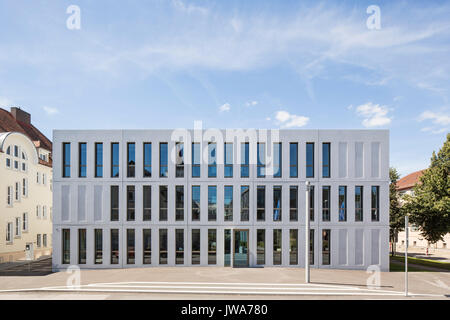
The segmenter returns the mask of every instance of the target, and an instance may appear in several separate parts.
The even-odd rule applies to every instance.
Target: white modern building
[[[383,130],[198,130],[54,130],[53,269],[59,270],[75,264],[83,268],[116,268],[168,266],[305,267],[305,242],[306,180],[314,187],[309,196],[311,266],[316,268],[365,269],[370,265],[377,265],[384,271],[389,270],[389,131]]]

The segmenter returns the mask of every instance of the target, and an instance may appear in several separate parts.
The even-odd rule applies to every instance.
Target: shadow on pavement
[[[34,261],[26,262],[18,264],[14,264],[0,269],[0,276],[4,277],[5,276],[21,277],[32,276],[44,276],[48,275],[52,273],[52,261],[51,256],[50,258],[46,258]]]
[[[320,282],[312,281],[309,283],[314,284],[330,285],[345,286],[352,286],[367,287],[367,284],[358,284],[352,283],[354,284],[342,283],[334,283]],[[386,286],[381,285],[378,287],[383,288],[393,288],[393,286],[384,285]]]

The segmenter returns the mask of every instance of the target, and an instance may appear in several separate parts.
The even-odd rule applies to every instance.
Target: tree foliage
[[[437,154],[433,152],[430,166],[420,178],[420,182],[413,188],[414,196],[407,197],[406,201],[405,208],[410,215],[410,221],[420,228],[421,234],[428,242],[433,243],[443,239],[444,235],[450,232],[450,132],[443,146]]]
[[[390,239],[392,246],[392,253],[395,254],[395,244],[397,241],[398,233],[404,229],[404,218],[405,214],[401,207],[399,199],[399,195],[396,186],[397,182],[400,177],[396,169],[391,167],[389,170],[390,183],[389,187],[390,201]]]

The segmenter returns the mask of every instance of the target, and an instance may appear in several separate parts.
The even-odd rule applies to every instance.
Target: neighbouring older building
[[[29,113],[15,107],[9,112],[0,108],[0,237],[0,263],[26,259],[33,259],[43,256],[51,255],[52,240],[52,143],[36,127],[31,124],[31,117]]]
[[[413,248],[428,248],[443,249],[447,249],[450,242],[450,233],[444,236],[444,241],[439,241],[434,244],[427,243],[429,242],[421,236],[418,228],[412,224],[409,227],[409,246]],[[414,196],[414,191],[413,189],[416,184],[420,183],[420,178],[426,170],[420,170],[409,174],[402,178],[397,181],[397,189],[400,196],[409,195]],[[405,242],[405,232],[399,232],[397,245],[404,246]]]
[[[389,270],[389,132],[384,130],[275,130],[274,136],[266,137],[267,130],[166,130],[55,130],[54,135],[54,233],[53,268],[58,271],[74,264],[84,268],[119,268],[168,266],[301,267],[305,266],[305,214],[310,216],[309,258],[312,266],[318,268],[365,269],[370,265],[377,265],[384,271]],[[312,191],[306,196],[306,180],[312,184]],[[306,209],[307,197],[310,204]]]

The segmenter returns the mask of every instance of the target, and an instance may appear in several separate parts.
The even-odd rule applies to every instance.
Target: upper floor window
[[[103,143],[96,143],[95,146],[95,177],[103,177]]]
[[[322,164],[322,174],[323,178],[330,178],[330,151],[331,153],[330,147],[330,143],[323,143],[322,148],[322,157],[323,155]]]
[[[281,221],[282,219],[282,187],[280,186],[274,186],[273,189],[273,221]]]
[[[200,143],[192,143],[192,176],[193,178],[198,177],[200,177],[200,156],[201,158],[200,151]]]
[[[119,143],[111,143],[111,177],[119,177]]]
[[[28,194],[28,180],[25,178],[23,178],[22,183],[22,194],[25,198]]]
[[[28,213],[23,213],[22,226],[23,231],[26,232],[28,231]]]
[[[159,188],[159,221],[167,221],[168,215],[167,217],[168,205],[168,192],[167,186],[164,186],[160,185]]]
[[[71,164],[70,160],[71,154],[70,143],[63,143],[63,177],[66,178],[70,177],[70,169]]]
[[[298,187],[296,186],[290,186],[290,221],[298,221]]]
[[[168,177],[168,145],[169,144],[161,142],[163,143],[160,143],[160,158],[159,156],[160,162],[160,177]]]
[[[19,157],[19,148],[16,144],[14,147],[14,157]]]
[[[111,209],[110,216],[111,221],[119,221],[119,186],[115,185],[111,185],[110,190],[110,205]]]
[[[241,178],[248,178],[249,176],[249,143],[247,142],[243,143],[241,143]]]
[[[323,186],[322,189],[322,221],[330,221],[330,191],[331,187],[329,186]]]
[[[355,221],[363,221],[363,186],[356,186],[355,189]]]
[[[347,219],[347,187],[345,186],[339,186],[339,221],[346,221]]]
[[[144,185],[143,188],[143,221],[150,221],[151,219],[151,186],[147,185]]]
[[[307,143],[306,146],[306,177],[309,178],[314,178],[314,143]]]
[[[11,146],[8,146],[6,152],[7,155],[11,155]]]
[[[249,221],[249,186],[241,186],[241,221]]]
[[[6,237],[6,242],[10,243],[10,242],[14,241],[12,240],[13,224],[13,223],[9,222],[8,224],[7,222]]]
[[[20,237],[21,235],[21,224],[20,217],[16,217],[15,220],[15,235],[16,237]]]
[[[225,143],[224,146],[224,176],[225,178],[229,178],[233,177],[233,143]]]
[[[143,170],[143,176],[146,177],[151,177],[152,173],[152,144],[150,143],[144,143],[143,146],[143,158],[144,156],[143,162],[144,166]]]
[[[184,221],[184,186],[176,186],[175,189],[175,220],[178,221]]]
[[[371,211],[372,221],[379,221],[380,217],[379,208],[379,191],[380,187],[378,186],[372,186],[371,189]]]
[[[135,177],[135,143],[128,143],[127,146],[127,177]]]
[[[257,177],[265,177],[265,143],[257,143]]]
[[[184,143],[182,142],[177,142],[175,148],[176,146],[176,177],[183,178],[184,176]]]
[[[217,211],[217,186],[208,186],[208,221],[216,221]]]
[[[273,146],[274,163],[273,168],[273,177],[282,177],[282,144],[280,143],[274,143]]]
[[[200,190],[200,186],[192,186],[192,221],[200,221],[200,197],[201,195]]]
[[[127,221],[134,221],[135,219],[135,186],[130,186],[132,185],[128,186],[127,187]]]
[[[257,186],[257,221],[265,221],[265,215],[266,197],[265,193],[266,191],[265,186]]]
[[[217,144],[213,142],[209,142],[211,143],[208,143],[208,177],[213,177],[214,179],[217,175],[216,158],[216,152],[217,152],[216,148]]]
[[[86,171],[87,162],[86,143],[79,143],[79,177],[86,177],[86,175],[87,169]]]
[[[7,204],[8,206],[12,206],[13,188],[10,186],[8,186],[7,189]]]
[[[298,143],[290,143],[290,177],[293,178],[297,178],[298,176]]]
[[[224,189],[224,221],[232,221],[233,219],[233,186],[225,186]]]

